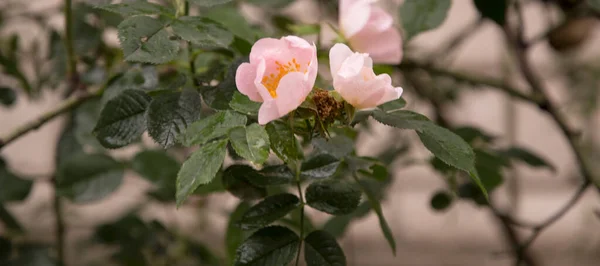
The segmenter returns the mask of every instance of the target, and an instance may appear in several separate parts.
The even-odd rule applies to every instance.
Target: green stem
[[[305,204],[303,195],[300,182],[300,163],[297,163],[296,168],[296,172],[295,179],[299,197],[301,202],[300,213],[300,222],[299,220],[300,228],[300,246],[299,244],[295,265],[297,266],[299,265],[300,255],[304,237],[304,206]]]
[[[66,266],[65,259],[65,226],[63,214],[62,205],[60,197],[56,188],[57,186],[57,180],[55,176],[53,179],[53,184],[55,188],[54,201],[53,206],[56,220],[55,231],[57,239],[56,243],[57,247],[57,266]]]
[[[74,38],[73,37],[73,23],[72,4],[72,0],[65,0],[64,6],[65,20],[65,38],[64,42],[67,53],[67,71],[70,80],[77,80],[76,60],[73,42]]]

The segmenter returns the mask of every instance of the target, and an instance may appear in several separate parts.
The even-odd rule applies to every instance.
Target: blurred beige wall
[[[430,210],[429,200],[433,192],[445,186],[440,177],[428,167],[412,166],[395,168],[395,182],[384,205],[384,212],[393,230],[398,245],[396,258],[392,255],[380,231],[376,217],[371,215],[354,223],[342,243],[351,265],[468,265],[497,266],[512,265],[510,252],[498,223],[487,209],[479,208],[468,202],[458,202],[447,212],[439,213]],[[549,171],[518,167],[520,197],[515,214],[523,220],[534,222],[541,221],[556,211],[569,199],[576,188],[574,158],[564,138],[550,119],[535,107],[516,101],[516,143],[545,156],[559,169],[555,175]],[[571,211],[541,234],[532,246],[533,254],[545,265],[600,265],[600,220],[594,217],[593,211],[600,208],[600,197],[590,189]],[[149,188],[148,184],[129,173],[123,186],[106,200],[85,206],[67,205],[69,256],[75,266],[105,254],[100,251],[91,258],[77,256],[94,225],[113,219],[131,207],[143,203],[143,190]],[[62,120],[56,119],[8,146],[0,153],[15,171],[32,177],[47,178],[54,170],[53,154]],[[460,47],[452,64],[453,68],[474,74],[500,78],[504,75],[502,69],[508,57],[501,30],[491,22],[487,22]],[[201,215],[190,209],[175,210],[174,206],[150,205],[143,210],[145,217],[159,217],[171,225],[177,225],[215,243],[215,249],[222,246],[221,236],[225,227],[222,209],[234,207],[236,200],[227,195],[218,195],[208,199],[210,215]],[[449,109],[449,117],[454,123],[477,125],[499,136],[506,133],[505,118],[508,99],[503,95],[489,89],[466,93],[456,108]],[[24,202],[10,206],[32,236],[48,242],[53,240],[53,218],[50,206],[51,188],[47,182],[37,182],[29,198]],[[407,47],[415,53],[405,55],[412,58],[429,54],[463,28],[477,19],[477,13],[470,0],[455,0],[444,24],[437,29],[417,36]],[[47,94],[41,101],[33,103],[21,98],[13,109],[0,108],[0,136],[50,109],[59,102],[59,95]],[[558,71],[554,66],[563,59],[542,42],[532,48],[530,56],[538,73],[544,76],[544,84],[552,90],[553,100],[559,103],[566,101],[561,89],[565,82],[551,73]],[[531,3],[526,14],[526,34],[532,37],[546,31],[545,9]],[[372,148],[393,141],[388,130],[378,125],[376,130],[360,144],[359,150],[363,155],[372,152]],[[600,56],[600,27],[595,27],[593,39],[579,52],[569,56],[573,60],[597,60]],[[315,7],[307,0],[301,0],[288,8],[287,12],[309,21],[315,20],[307,10]],[[58,4],[59,0],[31,0],[31,5],[40,12]],[[25,25],[14,25],[27,41],[38,36]],[[406,98],[412,109],[428,112],[426,108],[415,103],[414,96],[406,94]],[[509,205],[504,188],[495,195],[503,205]],[[518,85],[526,85],[520,77],[513,75],[509,81]],[[428,156],[427,152],[417,151],[414,155],[422,159]],[[134,151],[118,151],[119,156],[130,156]],[[58,17],[53,20],[59,27],[62,21]],[[13,82],[2,78],[0,84]],[[522,231],[523,240],[528,232]],[[248,7],[251,16],[254,9]]]

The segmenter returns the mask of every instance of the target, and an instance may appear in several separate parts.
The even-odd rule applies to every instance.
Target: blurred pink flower
[[[391,83],[391,77],[387,74],[374,75],[373,67],[373,60],[365,53],[352,52],[348,46],[338,43],[331,48],[329,54],[330,64],[330,68],[333,78],[333,85],[335,90],[349,103],[357,109],[363,109],[372,108],[389,101],[395,100],[399,98],[404,90],[400,87],[393,87]]]
[[[253,45],[250,55],[250,62],[241,64],[238,68],[236,74],[236,86],[240,92],[256,102],[263,102],[259,110],[258,118],[259,124],[263,125],[271,121],[281,117],[296,109],[305,99],[312,89],[316,79],[318,68],[316,50],[316,46],[310,44],[304,39],[294,36],[287,36],[280,39],[266,38],[260,39]]]
[[[377,0],[340,0],[340,6],[339,23],[342,33],[349,42],[351,47],[356,51],[369,54],[375,63],[392,64],[399,64],[402,58],[402,40],[399,31],[394,25],[393,17],[380,7],[372,4]]]

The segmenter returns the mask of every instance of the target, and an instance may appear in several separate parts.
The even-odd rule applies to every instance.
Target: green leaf
[[[600,0],[587,0],[587,4],[593,9],[597,12],[600,12]]]
[[[500,151],[501,154],[515,160],[518,160],[529,165],[533,167],[546,167],[555,173],[557,170],[554,165],[553,165],[546,160],[540,156],[536,154],[521,147],[512,147],[505,150]]]
[[[99,141],[96,134],[93,132],[96,125],[99,120],[102,109],[101,103],[99,99],[93,99],[87,101],[74,110],[74,122],[73,129],[75,138],[80,145],[85,146],[89,145],[95,150],[104,150],[104,147]]]
[[[197,189],[200,185],[207,184],[212,181],[219,170],[220,170],[225,158],[226,150],[227,140],[219,140],[207,144],[201,147],[190,156],[187,161],[184,162],[177,176],[176,187],[176,202],[178,207],[182,205],[186,198]]]
[[[271,226],[259,230],[250,236],[238,249],[236,253],[235,266],[279,266],[286,265],[293,260],[300,244],[300,239],[295,233],[286,227],[278,226]]]
[[[331,234],[336,237],[342,237],[351,222],[355,219],[360,218],[366,216],[370,212],[371,208],[369,202],[363,202],[358,206],[356,210],[349,214],[345,215],[333,216],[323,225],[323,229]]]
[[[16,102],[17,96],[14,90],[8,87],[0,87],[0,104],[9,107],[11,106]]]
[[[508,163],[505,159],[498,155],[479,149],[475,149],[476,158],[476,162],[475,167],[483,185],[487,191],[491,191],[503,183],[503,167],[508,165]]]
[[[313,139],[312,143],[315,147],[321,153],[326,153],[340,159],[352,153],[354,149],[354,144],[353,140],[348,137],[341,135],[337,135],[327,140],[323,138],[317,138]]]
[[[99,119],[94,129],[94,133],[101,144],[107,148],[118,148],[129,144],[139,137],[145,131],[146,127],[145,111],[150,103],[151,99],[145,92],[137,90],[126,90],[117,97],[109,101],[103,109]]]
[[[68,160],[68,158],[72,157],[84,152],[84,147],[77,141],[75,129],[75,122],[73,116],[75,115],[71,113],[71,117],[68,121],[67,125],[64,127],[59,139],[55,152],[56,163],[57,169],[64,162]]]
[[[406,0],[399,10],[399,14],[402,24],[407,36],[406,39],[409,39],[423,32],[434,29],[441,25],[444,21],[450,8],[451,4],[451,0]]]
[[[482,17],[490,19],[495,22],[502,27],[505,23],[506,19],[506,13],[508,6],[508,0],[473,0],[474,4],[477,9]]]
[[[300,201],[296,195],[284,193],[267,197],[262,201],[250,208],[241,218],[238,223],[241,228],[246,230],[262,228],[283,217],[300,205]]]
[[[99,200],[113,193],[122,183],[124,171],[122,164],[116,161],[112,158],[103,154],[79,154],[81,155],[71,157],[62,165],[57,174],[57,188],[59,194],[77,203],[85,203]]]
[[[261,104],[257,102],[251,101],[247,96],[240,93],[236,91],[233,95],[232,99],[229,105],[232,109],[243,114],[255,117],[259,116],[258,115],[258,111],[260,107]]]
[[[291,129],[287,123],[277,120],[271,122],[266,125],[266,129],[270,140],[271,148],[276,155],[286,163],[290,163],[296,161],[302,157],[299,147],[299,145]]]
[[[263,8],[283,8],[295,1],[293,0],[247,0],[245,1],[251,4],[256,5]]]
[[[305,195],[307,204],[315,209],[334,215],[344,215],[353,212],[357,207],[360,202],[361,196],[360,190],[357,189],[353,184],[340,180],[324,180],[311,183],[306,190]]]
[[[159,150],[145,150],[136,154],[131,163],[131,168],[142,177],[154,184],[158,188],[149,194],[154,195],[160,195],[160,199],[167,200],[174,200],[175,192],[175,184],[174,180],[176,179],[180,166],[177,160],[170,156],[166,152]]]
[[[23,228],[17,219],[6,209],[4,205],[0,204],[0,224],[4,224],[3,225],[8,234],[13,233],[20,234],[24,233],[24,229]],[[0,262],[2,262],[2,254],[3,250],[0,244]],[[1,236],[0,239],[1,241]]]
[[[159,144],[165,149],[173,146],[181,134],[183,134],[188,126],[200,118],[201,108],[201,99],[197,92],[190,90],[183,90],[182,92],[170,93],[166,93],[159,96],[150,103],[146,117],[148,130],[149,135]]]
[[[337,170],[340,164],[339,160],[331,155],[327,154],[319,154],[309,159],[302,164],[301,169],[301,177],[305,178],[320,179],[326,178],[332,176]]]
[[[107,82],[107,87],[102,96],[101,101],[103,106],[110,100],[116,97],[126,90],[130,89],[145,90],[143,91],[155,90],[159,83],[158,80],[159,78],[155,66],[145,66],[143,67],[133,67],[127,70],[125,73],[114,76]]]
[[[361,187],[363,191],[367,197],[372,209],[376,212],[382,232],[384,235],[393,252],[395,257],[396,251],[396,243],[392,232],[384,216],[382,208],[378,198],[375,192],[371,187],[361,180],[357,180],[357,182]]]
[[[17,256],[13,259],[9,265],[14,266],[60,266],[54,258],[53,253],[51,249],[40,245],[26,244],[20,246],[15,253]]]
[[[191,3],[204,7],[212,7],[212,6],[224,4],[233,1],[231,0],[186,0],[189,1]]]
[[[181,135],[181,143],[186,146],[201,145],[213,139],[221,137],[227,134],[233,128],[246,125],[247,119],[245,116],[231,111],[222,111],[224,112],[219,112],[192,124],[188,127],[185,133]]]
[[[33,182],[34,181],[23,179],[14,174],[5,168],[4,164],[1,158],[0,159],[0,203],[7,202],[17,201],[21,201],[25,199],[30,193]]]
[[[337,242],[335,238],[325,231],[319,230],[310,233],[305,239],[305,244],[304,253],[307,266],[346,266],[346,259],[343,251]]]
[[[448,192],[444,191],[437,191],[432,197],[430,201],[430,204],[432,208],[436,211],[442,211],[446,209],[451,205],[453,201],[452,197]]]
[[[467,143],[472,144],[476,141],[480,140],[486,143],[488,143],[492,142],[495,138],[495,137],[485,132],[478,128],[466,126],[462,127],[460,127],[453,130],[454,132],[455,133],[465,140]]]
[[[236,36],[251,44],[257,40],[257,30],[251,27],[249,22],[242,15],[236,6],[227,5],[227,6],[212,8],[203,13],[203,17],[209,18],[220,23],[227,29]],[[204,1],[202,0],[195,0],[198,1]]]
[[[146,16],[135,16],[125,19],[118,27],[118,35],[124,54],[125,60],[131,62],[136,62],[158,64],[166,63],[172,60],[176,57],[180,47],[179,42],[171,39],[171,34],[165,29],[169,22],[167,21]]]
[[[403,98],[398,98],[397,100],[391,101],[378,106],[379,109],[387,113],[391,113],[399,110],[405,107],[407,103]]]
[[[237,249],[250,234],[249,231],[242,230],[235,224],[250,207],[250,205],[246,202],[240,202],[234,211],[230,214],[225,237],[227,260],[227,265],[233,265],[235,258]]]
[[[229,131],[229,138],[233,147],[238,155],[257,164],[263,164],[268,159],[270,148],[270,144],[269,137],[265,129],[261,126],[257,124],[252,124],[247,127],[236,127]]]
[[[268,194],[264,187],[257,186],[250,180],[261,179],[262,177],[258,172],[251,167],[246,165],[232,165],[223,172],[223,184],[226,190],[241,200],[253,200],[263,198]]]
[[[174,14],[174,10],[173,10],[161,5],[144,1],[137,1],[135,2],[121,3],[115,4],[111,4],[96,6],[96,8],[119,14],[125,17],[141,15],[166,14]]]
[[[381,110],[377,110],[373,112],[373,118],[374,118],[381,123],[390,126],[403,129],[411,129],[416,130],[422,128],[426,124],[431,123],[429,119],[425,116],[411,111],[403,110],[391,113],[387,113]]]
[[[216,47],[227,48],[233,42],[233,35],[229,31],[219,24],[212,20],[206,18],[194,17],[181,17],[175,20],[171,26],[175,34],[179,36],[183,39],[201,47],[202,48],[212,48]]]

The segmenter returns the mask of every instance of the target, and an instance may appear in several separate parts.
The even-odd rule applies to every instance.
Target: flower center
[[[263,84],[273,98],[277,97],[276,91],[280,81],[285,75],[291,72],[301,72],[301,66],[294,57],[293,59],[285,64],[283,64],[279,61],[275,61],[276,66],[275,72],[264,76],[261,83]]]

